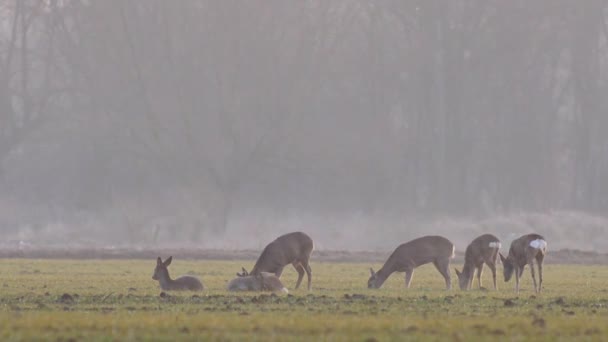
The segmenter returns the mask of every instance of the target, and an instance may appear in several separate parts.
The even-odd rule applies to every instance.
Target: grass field
[[[235,262],[174,260],[170,270],[173,277],[182,274],[199,275],[208,289],[202,293],[183,292],[161,297],[157,282],[150,279],[156,260],[55,260],[1,259],[0,267],[0,341],[49,340],[53,341],[168,340],[221,340],[225,341],[266,340],[330,340],[334,341],[439,340],[469,341],[474,340],[604,340],[608,339],[608,266],[581,266],[545,265],[544,293],[534,296],[529,270],[525,271],[520,296],[515,296],[512,283],[499,282],[499,291],[445,291],[442,277],[429,265],[418,268],[414,275],[411,289],[404,289],[403,273],[392,275],[381,290],[367,290],[368,267],[380,265],[313,262],[313,291],[293,290],[297,273],[292,269],[285,269],[282,279],[290,291],[289,297],[257,293],[235,294],[224,291],[225,284],[242,266],[251,267],[252,261]],[[483,285],[491,287],[490,273],[486,270]]]

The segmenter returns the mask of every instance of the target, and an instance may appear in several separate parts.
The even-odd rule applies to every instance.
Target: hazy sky
[[[573,2],[564,0],[491,2],[478,0],[430,1],[190,1],[168,2],[124,1],[64,1],[41,9],[39,1],[25,0],[0,3],[0,229],[16,236],[72,236],[75,240],[150,243],[193,241],[197,243],[252,246],[277,233],[295,229],[310,230],[335,243],[334,247],[378,248],[434,229],[465,240],[484,230],[497,231],[508,239],[515,231],[540,230],[558,237],[574,222],[581,230],[580,242],[596,234],[608,207],[608,160],[607,71],[607,3],[600,1]],[[257,232],[243,243],[242,232]],[[512,223],[511,229],[501,225],[503,218]],[[604,248],[603,240],[591,247]]]

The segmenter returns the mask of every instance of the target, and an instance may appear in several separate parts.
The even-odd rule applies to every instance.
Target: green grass
[[[329,340],[333,341],[398,340],[546,340],[605,340],[608,336],[608,267],[545,265],[545,292],[537,296],[533,293],[529,269],[525,271],[520,296],[515,296],[512,283],[499,282],[499,291],[445,291],[443,280],[432,266],[423,266],[416,270],[411,289],[404,289],[404,274],[394,274],[379,291],[366,289],[369,264],[313,262],[313,291],[291,290],[290,297],[256,293],[235,294],[224,291],[225,285],[242,266],[251,267],[252,262],[190,261],[175,259],[170,269],[172,276],[189,273],[200,276],[208,289],[201,293],[175,292],[161,299],[157,282],[151,279],[155,260],[38,260],[0,259],[0,341],[41,340],[84,340],[88,341],[133,340]],[[286,269],[282,278],[288,288],[293,289],[296,278],[294,269]],[[486,270],[483,285],[491,287],[490,273]],[[75,301],[62,302],[60,297],[65,293],[70,294]]]

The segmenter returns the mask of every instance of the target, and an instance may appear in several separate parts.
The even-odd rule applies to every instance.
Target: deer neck
[[[529,261],[527,257],[526,256],[525,251],[519,252],[520,251],[514,252],[510,252],[508,258],[509,258],[513,265],[518,267],[525,266]]]
[[[164,272],[163,271],[159,277],[159,282],[161,289],[167,289],[171,287],[171,284],[172,286],[174,282],[171,278],[168,271],[166,273]]]
[[[465,263],[462,270],[462,274],[468,279],[469,279],[473,278],[475,270],[475,268],[473,264],[471,263],[466,263],[465,261]]]
[[[258,271],[258,266],[257,264],[255,265],[254,266],[249,273],[249,275],[256,275],[260,273],[259,269]]]
[[[277,262],[274,260],[264,259],[266,260],[256,262],[256,263],[252,269],[249,273],[251,275],[256,275],[261,273],[262,272],[275,273],[276,270],[281,267],[281,264]]]
[[[395,271],[385,265],[380,269],[376,272],[376,278],[377,276],[376,285],[378,288],[381,287],[386,280],[391,274],[395,272]]]

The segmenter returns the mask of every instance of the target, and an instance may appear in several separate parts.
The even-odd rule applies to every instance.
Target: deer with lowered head
[[[288,293],[288,290],[284,286],[278,277],[274,274],[265,272],[261,272],[255,275],[251,275],[243,268],[241,273],[237,273],[237,278],[233,279],[228,283],[227,288],[228,291],[267,291]]]
[[[309,291],[311,288],[311,277],[312,272],[309,263],[310,257],[314,247],[312,239],[304,233],[300,232],[294,232],[280,236],[266,246],[257,260],[253,268],[249,273],[243,272],[249,276],[256,276],[263,272],[272,273],[279,279],[284,269],[284,267],[291,263],[298,273],[298,279],[295,288],[298,289],[303,279],[304,273],[306,273],[308,282],[307,287]]]
[[[519,293],[519,286],[521,277],[525,266],[529,264],[534,285],[535,292],[540,293],[542,288],[543,274],[543,269],[542,267],[547,248],[547,243],[543,236],[536,234],[528,234],[512,241],[507,258],[500,254],[501,260],[503,264],[503,269],[505,282],[509,281],[515,272],[515,292]],[[536,276],[535,278],[534,264],[535,259],[537,264],[539,275],[539,282],[537,286]]]
[[[400,245],[395,250],[389,257],[381,269],[376,272],[370,267],[371,276],[368,281],[368,288],[380,288],[389,276],[395,272],[405,272],[405,284],[406,288],[410,287],[414,269],[419,266],[429,263],[433,263],[442,276],[444,277],[447,290],[451,289],[451,280],[449,268],[450,261],[454,256],[454,245],[446,238],[439,236],[424,236]]]
[[[161,289],[165,291],[181,290],[196,291],[200,291],[204,289],[204,286],[198,278],[188,275],[182,276],[174,280],[169,276],[168,267],[172,261],[172,256],[164,261],[159,257],[157,258],[157,262],[152,279],[157,280],[159,283]]]
[[[494,289],[495,291],[497,288],[496,277],[496,266],[499,250],[501,246],[500,240],[495,236],[491,234],[485,234],[478,237],[471,242],[466,249],[465,254],[465,262],[461,273],[458,269],[455,269],[459,282],[459,286],[461,290],[467,290],[471,288],[475,270],[477,270],[477,275],[478,285],[481,290],[482,284],[481,279],[484,263],[489,267],[492,273]]]

